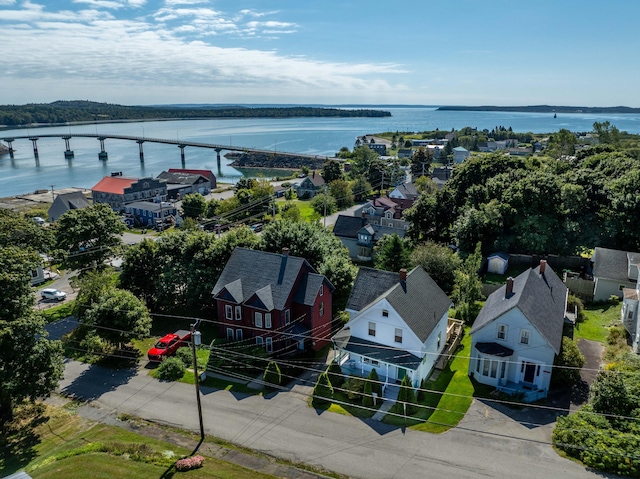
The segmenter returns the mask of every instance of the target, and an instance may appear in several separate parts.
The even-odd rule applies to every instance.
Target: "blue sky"
[[[0,48],[3,66],[0,70],[0,104],[19,104],[81,99],[123,104],[206,103],[426,104],[431,105],[520,105],[541,104],[593,106],[640,106],[640,37],[637,33],[640,2],[627,0],[596,1],[588,0],[489,1],[361,0],[0,0]]]

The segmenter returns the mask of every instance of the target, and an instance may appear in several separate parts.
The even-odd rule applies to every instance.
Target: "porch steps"
[[[399,385],[387,385],[383,394],[384,401],[372,419],[376,421],[381,421],[386,414],[393,406],[396,402],[399,390]]]

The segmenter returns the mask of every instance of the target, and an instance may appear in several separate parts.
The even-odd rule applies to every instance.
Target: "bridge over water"
[[[135,141],[139,146],[139,152],[140,160],[144,161],[143,143],[148,142],[175,145],[179,147],[181,152],[181,160],[184,166],[186,160],[184,151],[186,147],[192,147],[213,149],[217,154],[218,169],[220,170],[221,156],[221,151],[233,151],[238,152],[300,158],[311,160],[321,160],[326,161],[329,157],[323,156],[281,151],[266,150],[262,149],[218,144],[156,138],[122,135],[82,133],[70,133],[68,134],[46,134],[4,137],[0,137],[0,141],[6,142],[8,146],[10,157],[14,157],[13,141],[23,139],[27,139],[31,141],[33,146],[34,156],[38,159],[37,141],[41,138],[62,138],[65,142],[65,149],[64,156],[68,159],[73,158],[74,154],[70,146],[70,140],[75,137],[96,138],[100,143],[100,151],[97,157],[101,160],[108,160],[108,154],[105,148],[105,143],[106,139]]]

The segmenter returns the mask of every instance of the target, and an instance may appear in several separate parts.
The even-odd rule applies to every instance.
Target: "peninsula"
[[[439,111],[484,111],[489,112],[493,111],[500,112],[517,112],[540,113],[588,113],[595,114],[626,113],[635,114],[640,113],[640,108],[635,108],[623,106],[603,107],[567,106],[539,105],[533,105],[531,106],[442,106],[437,109]]]

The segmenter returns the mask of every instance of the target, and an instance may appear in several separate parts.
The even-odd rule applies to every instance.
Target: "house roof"
[[[398,279],[396,283],[361,310],[359,314],[363,313],[381,300],[386,299],[389,304],[402,318],[407,325],[422,342],[426,340],[442,317],[446,314],[452,303],[449,298],[420,265],[407,274],[406,282]]]
[[[487,258],[488,259],[495,258],[499,258],[505,260],[503,261],[508,261],[510,257],[510,256],[508,253],[500,251],[490,254]]]
[[[335,236],[341,236],[346,237],[353,238],[357,237],[357,232],[367,223],[366,219],[359,217],[343,215],[338,215],[338,218],[337,218],[333,228],[333,232]]]
[[[168,184],[191,185],[196,184],[201,178],[205,181],[209,181],[209,178],[204,175],[200,174],[191,173],[183,172],[171,172],[163,171],[158,175],[157,179],[165,180]]]
[[[339,348],[349,351],[355,354],[362,355],[375,360],[396,365],[413,370],[417,369],[421,362],[421,358],[407,351],[401,349],[384,346],[366,339],[351,337],[350,328],[344,328],[335,335],[332,339]]]
[[[69,209],[78,209],[83,208],[90,205],[90,204],[86,196],[80,191],[75,191],[77,192],[73,192],[62,194],[56,195],[56,201],[61,202]]]
[[[508,357],[512,356],[514,352],[513,350],[502,345],[494,342],[477,342],[476,345],[476,349],[482,353],[500,357]]]
[[[623,251],[599,247],[596,247],[592,257],[592,262],[594,263],[593,272],[593,276],[598,278],[609,279],[624,282],[629,282],[628,271],[629,260],[633,258],[640,258],[640,253],[630,253]]]
[[[406,231],[402,228],[395,228],[386,226],[376,225],[371,225],[374,232],[373,235],[373,241],[376,242],[382,238],[382,236],[387,235],[397,234],[400,238],[404,238],[406,235]]]
[[[210,180],[215,180],[215,175],[211,170],[201,169],[187,169],[169,168],[168,173],[183,173],[201,175]]]
[[[123,195],[124,193],[124,189],[130,187],[134,183],[138,181],[138,179],[134,178],[118,176],[106,176],[98,182],[95,186],[91,188],[93,192],[94,191]]]
[[[460,152],[468,152],[468,150],[463,147],[459,146],[454,148],[453,147],[453,151]]]
[[[399,280],[399,274],[396,272],[385,271],[367,267],[360,267],[357,274],[351,293],[347,302],[346,308],[355,311],[359,311],[395,285]]]
[[[282,254],[273,253],[237,247],[233,252],[214,287],[212,293],[216,299],[228,299],[238,302],[250,301],[256,305],[260,302],[268,309],[283,310],[294,288],[296,281],[304,268],[310,273],[303,275],[301,284],[296,291],[295,301],[307,305],[312,305],[321,285],[325,281],[333,288],[323,275],[319,275],[311,265],[303,258]]]
[[[403,183],[395,187],[405,198],[415,198],[419,195],[417,189],[413,183]]]
[[[318,173],[314,171],[311,175],[306,178],[307,179],[316,187],[324,186],[325,182],[322,176]]]
[[[518,308],[521,312],[554,349],[556,353],[560,351],[566,304],[567,288],[547,263],[544,274],[540,275],[540,265],[534,269],[530,268],[513,279],[513,294],[506,296],[506,285],[504,285],[489,296],[473,325],[470,332],[472,334],[514,308]]]
[[[173,204],[165,202],[159,203],[160,202],[144,201],[138,201],[136,202],[128,203],[126,206],[127,209],[137,209],[155,212],[158,211],[170,209],[174,209],[175,207]]]

